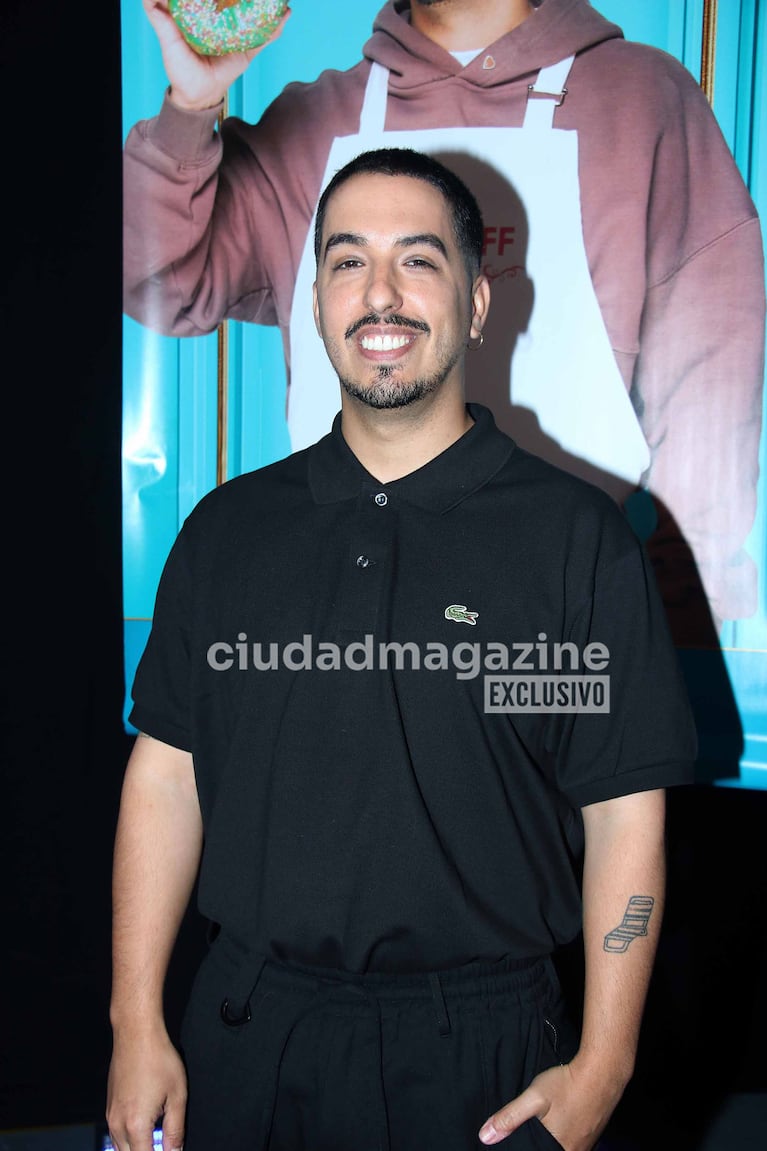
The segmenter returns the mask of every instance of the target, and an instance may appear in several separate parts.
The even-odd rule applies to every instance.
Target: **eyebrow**
[[[395,246],[399,248],[405,248],[424,245],[434,248],[444,257],[448,257],[446,246],[437,234],[428,232],[402,236],[396,239]],[[326,258],[331,249],[340,245],[348,245],[364,247],[368,245],[368,241],[366,237],[360,234],[343,232],[333,234],[329,237],[325,246],[324,258]]]

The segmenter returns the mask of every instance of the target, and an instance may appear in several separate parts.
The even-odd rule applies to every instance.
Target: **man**
[[[721,621],[749,616],[756,608],[756,568],[743,546],[755,516],[763,378],[764,280],[760,232],[755,210],[698,84],[676,61],[643,45],[629,43],[584,0],[411,0],[393,0],[380,11],[361,63],[345,73],[326,72],[313,85],[289,85],[256,126],[232,119],[214,133],[223,93],[249,59],[200,60],[183,41],[161,0],[144,4],[160,39],[171,88],[158,118],[136,125],[125,146],[125,310],[146,325],[177,336],[212,331],[224,316],[281,326],[290,374],[288,417],[293,449],[307,446],[327,429],[336,410],[335,380],[321,369],[322,353],[311,320],[311,218],[322,186],[356,151],[383,146],[411,146],[446,159],[477,194],[488,227],[483,264],[495,287],[492,341],[469,365],[468,395],[490,406],[500,426],[536,453],[592,480],[621,501],[638,488],[652,492],[658,521],[649,546],[677,643],[710,643]]]
[[[641,547],[608,496],[520,450],[464,392],[465,347],[482,342],[491,288],[480,270],[483,219],[470,192],[446,167],[419,153],[394,149],[362,154],[338,173],[323,194],[317,213],[315,319],[340,383],[342,408],[331,432],[311,448],[217,488],[200,503],[179,534],[161,582],[150,640],[136,679],[132,720],[141,732],[127,770],[116,843],[113,1022],[115,1039],[107,1120],[118,1151],[149,1151],[153,1122],[162,1114],[165,1151],[184,1139],[185,1072],[162,1023],[165,966],[203,853],[198,902],[216,937],[195,984],[182,1033],[189,1081],[187,1149],[461,1149],[510,1137],[510,1148],[592,1148],[631,1074],[663,904],[664,787],[689,780],[695,740],[674,654]],[[549,957],[584,928],[586,980],[580,1043],[572,1044]]]

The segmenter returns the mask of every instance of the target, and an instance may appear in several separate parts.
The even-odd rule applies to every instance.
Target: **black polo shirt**
[[[136,676],[131,720],[139,729],[192,753],[206,834],[198,897],[202,913],[251,946],[276,958],[354,971],[412,971],[456,966],[472,960],[544,954],[577,935],[582,920],[577,866],[583,839],[580,807],[616,796],[689,781],[695,742],[689,708],[662,609],[642,548],[610,498],[525,452],[497,429],[488,410],[472,405],[475,426],[441,455],[403,479],[381,485],[356,460],[336,425],[317,445],[229,482],[206,495],[182,527],[160,582],[151,636]],[[584,695],[583,674],[595,681]]]

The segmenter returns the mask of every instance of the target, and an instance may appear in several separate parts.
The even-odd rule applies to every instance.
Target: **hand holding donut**
[[[222,55],[203,54],[193,48],[170,12],[168,0],[142,0],[145,12],[158,38],[164,65],[170,84],[170,100],[179,107],[190,111],[214,107],[220,103],[230,86],[247,68],[254,57],[280,35],[290,14],[290,9],[270,24],[274,29],[262,43],[255,47],[237,50],[228,50]],[[208,0],[208,7],[223,15],[228,25],[241,26],[242,22],[236,19],[238,7],[244,9],[248,16],[254,7],[252,0],[240,0],[239,4],[226,0]]]

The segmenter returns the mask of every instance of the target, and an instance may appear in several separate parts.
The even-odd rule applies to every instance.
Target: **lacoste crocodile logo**
[[[446,619],[456,622],[463,622],[475,627],[479,612],[467,610],[466,605],[452,604],[445,609],[444,615]]]

